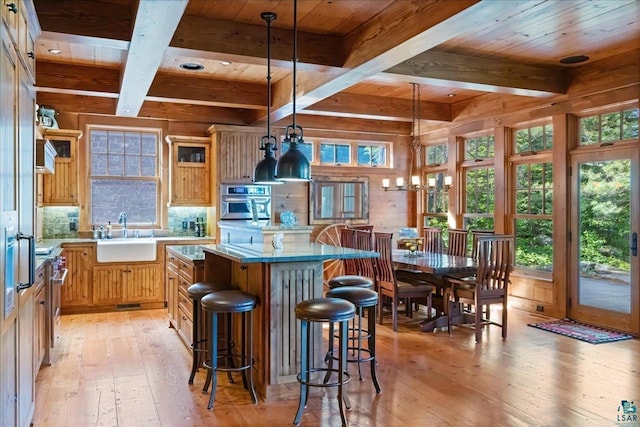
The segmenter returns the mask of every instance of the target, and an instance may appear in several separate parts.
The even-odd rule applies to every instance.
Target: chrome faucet
[[[123,238],[127,238],[128,237],[127,232],[127,216],[125,211],[121,212],[119,216],[118,223],[123,225],[122,232],[122,236]]]

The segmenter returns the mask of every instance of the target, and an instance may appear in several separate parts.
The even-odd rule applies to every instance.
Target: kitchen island
[[[323,261],[338,259],[375,258],[379,256],[376,252],[309,243],[284,244],[283,249],[274,249],[265,245],[238,244],[234,245],[202,245],[205,255],[205,281],[225,281],[237,288],[258,297],[258,306],[254,313],[254,379],[257,393],[267,402],[297,396],[299,390],[296,376],[299,370],[300,340],[294,308],[298,302],[323,296]],[[313,327],[313,348],[322,349],[322,328]],[[322,364],[323,355],[321,351],[314,351],[317,365]]]

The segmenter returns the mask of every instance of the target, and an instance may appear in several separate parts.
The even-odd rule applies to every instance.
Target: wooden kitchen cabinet
[[[65,283],[61,290],[61,309],[64,313],[79,312],[75,309],[89,305],[91,301],[90,298],[89,286],[92,278],[92,267],[95,256],[95,244],[88,244],[86,245],[64,247],[62,254],[66,259],[68,272]]]
[[[157,302],[164,306],[164,287],[160,279],[161,275],[158,263],[148,264],[132,264],[114,263],[103,265],[97,265],[93,267],[92,295],[92,302],[93,306],[108,305],[116,305],[116,308],[132,308],[139,304]]]
[[[218,166],[219,174],[218,178],[220,183],[251,183],[253,178],[253,173],[257,164],[264,156],[264,152],[259,150],[260,143],[261,139],[264,134],[264,129],[235,126],[227,126],[215,125],[209,128],[209,132],[212,136],[212,140],[218,148],[218,157],[220,160]],[[279,156],[279,152],[275,155]]]
[[[212,198],[211,149],[211,139],[206,137],[176,136],[169,135],[165,138],[169,145],[170,161],[170,183],[169,194],[170,204],[176,206],[194,206],[210,205]]]
[[[78,144],[83,132],[75,130],[51,129],[46,128],[43,133],[44,137],[53,145],[56,150],[57,154],[55,158],[55,173],[44,175],[43,205],[78,205],[79,196],[78,191]]]

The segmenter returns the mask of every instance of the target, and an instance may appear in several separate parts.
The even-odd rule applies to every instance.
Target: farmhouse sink
[[[128,238],[126,239],[109,239],[97,241],[97,263],[124,262],[156,261],[157,249],[156,240],[152,238]]]

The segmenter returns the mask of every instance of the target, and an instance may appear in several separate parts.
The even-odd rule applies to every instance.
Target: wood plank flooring
[[[367,370],[363,370],[364,382],[358,381],[355,366],[350,369],[354,378],[348,387],[353,408],[348,414],[350,426],[615,426],[621,400],[631,400],[640,407],[640,339],[594,345],[525,326],[546,318],[511,309],[508,340],[502,341],[499,327],[485,327],[482,344],[475,345],[473,330],[456,327],[451,335],[444,331],[420,333],[415,322],[402,317],[399,331],[394,334],[390,327],[390,317],[378,330],[378,374],[383,393],[376,395]],[[206,410],[208,395],[200,393],[205,375],[202,369],[192,386],[187,384],[190,368],[190,355],[173,330],[169,328],[165,309],[63,316],[51,366],[42,368],[37,378],[35,426],[271,426],[291,426],[298,400],[253,405],[240,380],[231,386],[221,374],[214,410]],[[302,426],[340,426],[340,421],[334,389],[313,394],[302,420]],[[498,312],[491,316],[500,319]]]

